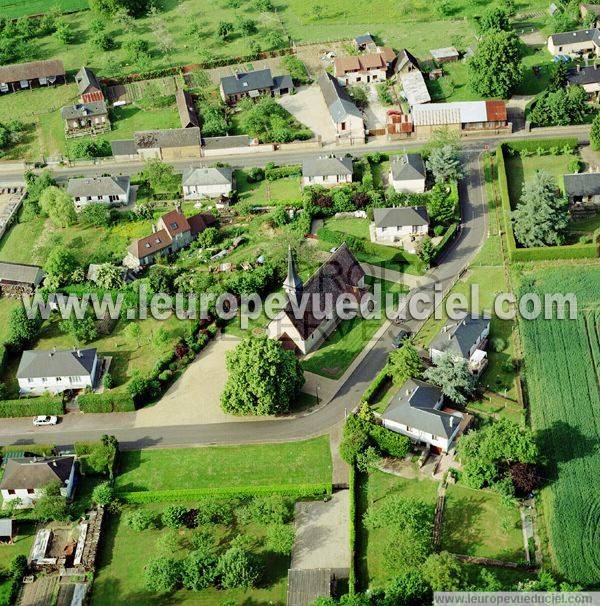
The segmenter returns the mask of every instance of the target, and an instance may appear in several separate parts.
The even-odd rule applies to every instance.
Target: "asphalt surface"
[[[361,395],[375,376],[384,366],[398,327],[392,325],[371,349],[354,372],[329,402],[304,415],[277,420],[231,423],[143,428],[133,426],[134,414],[90,415],[77,415],[77,419],[41,429],[32,427],[30,418],[0,420],[0,444],[54,443],[60,446],[70,446],[76,441],[96,438],[106,433],[115,435],[124,449],[135,449],[156,446],[230,444],[300,440],[325,433],[359,403]],[[480,158],[481,152],[477,148],[462,152],[466,177],[459,184],[463,218],[459,235],[428,275],[448,290],[477,252],[487,236],[486,203],[485,188]],[[423,320],[409,319],[402,323],[414,332],[419,328]],[[420,292],[435,290],[433,284],[411,291],[409,298]],[[198,385],[198,399],[202,398],[202,386]]]

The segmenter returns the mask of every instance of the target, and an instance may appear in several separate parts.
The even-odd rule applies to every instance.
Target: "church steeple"
[[[302,292],[303,286],[303,282],[298,274],[291,247],[289,245],[288,252],[288,267],[287,276],[283,284],[284,290],[289,298],[293,295],[297,297]]]

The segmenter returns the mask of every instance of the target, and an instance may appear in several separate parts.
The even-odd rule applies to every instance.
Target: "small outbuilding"
[[[13,520],[9,518],[0,518],[0,543],[12,543],[14,535],[14,529]]]
[[[445,63],[449,62],[458,61],[460,57],[458,50],[455,47],[451,46],[437,49],[433,49],[429,51],[434,61],[438,63]]]

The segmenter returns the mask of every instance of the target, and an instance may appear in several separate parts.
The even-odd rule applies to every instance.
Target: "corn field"
[[[532,427],[539,433],[543,455],[548,459],[546,488],[542,491],[543,508],[548,526],[551,549],[560,572],[569,580],[585,585],[600,583],[600,431],[600,269],[596,267],[545,269],[536,271],[533,290],[539,293],[574,293],[577,297],[577,320],[521,320],[525,358],[525,374],[531,410]]]

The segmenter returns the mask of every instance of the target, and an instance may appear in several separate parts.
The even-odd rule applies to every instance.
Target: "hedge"
[[[287,166],[275,167],[267,167],[265,170],[265,178],[270,181],[276,180],[289,177],[297,177],[301,176],[302,172],[302,167],[299,165],[285,165]]]
[[[316,484],[251,486],[208,488],[199,488],[153,491],[119,491],[117,487],[116,495],[119,499],[127,503],[134,504],[172,502],[201,499],[209,497],[228,498],[238,498],[269,494],[275,494],[295,498],[312,498],[330,495],[332,491],[332,483],[318,483]]]
[[[549,150],[552,148],[558,148],[561,150],[566,147],[570,148],[571,153],[577,148],[578,142],[577,138],[573,137],[565,137],[559,138],[533,140],[512,141],[502,144],[518,153],[519,152],[524,150],[532,152],[535,152],[539,149]]]
[[[25,452],[42,456],[50,456],[54,454],[56,449],[56,444],[30,444],[24,445],[20,445],[8,445],[0,447],[0,453],[4,455],[10,452]]]
[[[0,417],[20,417],[44,415],[52,415],[56,416],[64,414],[64,405],[61,397],[53,396],[41,396],[39,397],[18,399],[6,400],[0,401]]]
[[[512,225],[512,211],[508,186],[508,179],[506,170],[505,153],[509,148],[518,151],[529,147],[524,144],[530,144],[535,150],[539,147],[546,149],[553,147],[559,147],[571,145],[575,148],[578,140],[571,138],[536,141],[502,143],[497,146],[496,152],[498,185],[500,194],[506,246],[510,260],[516,262],[551,260],[592,258],[599,257],[599,248],[598,243],[581,244],[561,246],[545,247],[518,248]],[[519,143],[519,148],[514,147]]]
[[[348,591],[350,595],[354,595],[356,588],[356,515],[357,489],[356,476],[357,472],[355,466],[351,464],[349,472],[349,530],[350,552],[350,560],[348,584]]]
[[[132,397],[127,393],[116,393],[106,392],[98,394],[95,393],[82,395],[77,398],[77,402],[81,411],[85,413],[130,412],[135,411],[135,405]]]
[[[387,368],[388,367],[384,367],[378,374],[365,391],[362,396],[362,400],[370,404],[374,399],[384,385],[389,379]]]
[[[435,261],[442,253],[451,241],[457,236],[459,224],[457,223],[452,223],[441,240],[435,248],[432,260]]]

